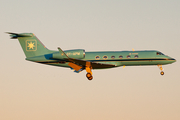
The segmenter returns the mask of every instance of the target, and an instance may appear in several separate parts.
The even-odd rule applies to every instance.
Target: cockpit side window
[[[159,52],[155,53],[158,55],[165,55],[163,53]]]

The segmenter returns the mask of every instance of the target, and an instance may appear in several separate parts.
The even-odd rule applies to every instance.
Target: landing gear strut
[[[162,65],[158,65],[159,69],[161,70],[160,74],[163,75],[164,75],[164,74],[163,70]]]
[[[87,71],[86,77],[89,79],[87,80],[92,80],[93,78],[91,68],[92,70],[91,64],[92,63],[88,62],[86,64],[86,73]]]

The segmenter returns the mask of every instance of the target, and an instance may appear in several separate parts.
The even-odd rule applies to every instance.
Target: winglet
[[[81,72],[79,70],[83,69],[82,68],[82,67],[74,63],[70,63],[75,61],[73,61],[73,60],[69,58],[63,50],[59,47],[58,48],[58,49],[62,57],[69,60],[70,61],[72,61],[68,63],[70,64],[67,64],[77,72]]]
[[[65,58],[69,59],[69,58],[63,50],[59,47],[58,48],[58,49],[62,57],[63,56]]]

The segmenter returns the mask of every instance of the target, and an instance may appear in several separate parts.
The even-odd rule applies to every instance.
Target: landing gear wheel
[[[90,73],[87,73],[86,76],[88,78],[92,76]]]
[[[159,73],[162,75],[164,75],[164,72],[162,71]]]
[[[88,80],[92,80],[93,79],[93,75],[92,77],[91,73],[87,73],[86,76],[88,79]]]
[[[93,78],[93,76],[92,76],[88,78],[88,80],[92,80]]]

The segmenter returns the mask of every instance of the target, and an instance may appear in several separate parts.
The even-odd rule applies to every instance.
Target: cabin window
[[[103,56],[103,59],[107,59],[108,58],[105,54],[105,56]]]
[[[155,53],[158,55],[165,55],[163,53],[159,52]]]
[[[124,57],[121,55],[118,57],[121,59]]]
[[[115,59],[115,56],[111,56],[112,59]]]
[[[95,59],[100,59],[100,57],[98,56],[96,56]]]
[[[138,58],[138,55],[135,55],[134,58]]]
[[[127,57],[127,58],[131,58],[129,54]]]

